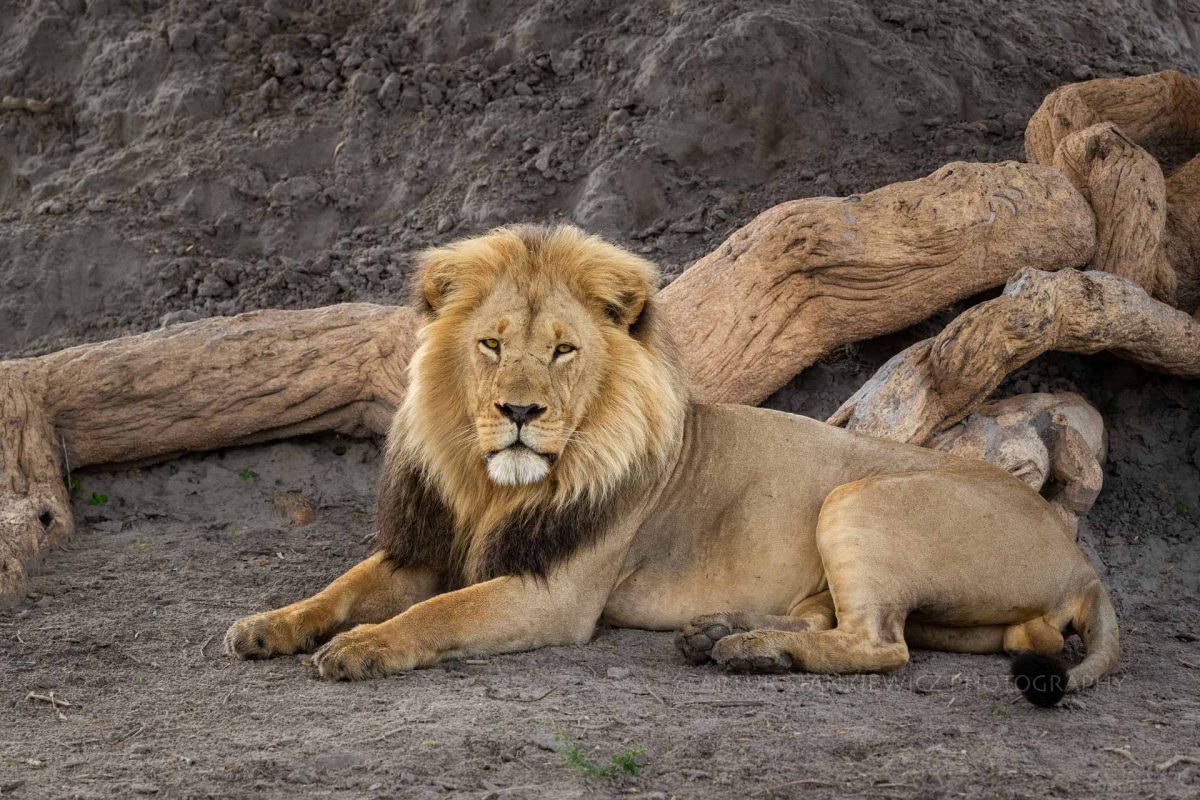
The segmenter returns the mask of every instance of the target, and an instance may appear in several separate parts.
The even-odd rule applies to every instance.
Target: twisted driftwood
[[[1171,72],[1126,79],[1090,81],[1061,88],[1048,97],[1028,125],[1025,147],[1031,159],[1054,164],[1091,204],[1096,218],[1096,246],[1090,265],[1095,271],[1046,274],[1033,263],[1009,284],[1001,297],[968,310],[939,334],[896,355],[830,418],[831,423],[889,438],[925,444],[941,430],[967,416],[1011,372],[1049,349],[1092,354],[1104,349],[1154,370],[1191,378],[1200,377],[1200,323],[1191,315],[1200,301],[1200,156],[1194,157],[1165,179],[1157,160],[1138,144],[1156,134],[1200,142],[1200,83]]]
[[[1129,284],[1120,275],[1175,304],[1196,293],[1197,193],[1194,183],[1165,179],[1135,142],[1156,129],[1148,116],[1170,108],[1169,124],[1191,132],[1191,79],[1173,75],[1131,79],[1143,102],[1105,116],[1105,94],[1079,85],[1057,91],[1029,125],[1034,164],[951,164],[922,179],[843,199],[821,198],[787,202],[758,216],[664,290],[660,302],[688,363],[701,400],[756,403],[836,346],[905,327],[956,301],[1009,280],[1023,267],[1049,272],[1090,265],[1111,275],[1025,273],[1000,300],[972,309],[935,344],[924,343],[896,357],[834,417],[842,424],[994,461],[1042,489],[1069,521],[1086,512],[1100,487],[1104,432],[1098,415],[1078,397],[1033,395],[978,407],[1006,371],[1052,346],[1092,351],[1113,346],[1151,366],[1192,375],[1183,352],[1195,324]],[[268,311],[203,321],[0,366],[0,597],[17,592],[36,557],[73,530],[63,473],[80,465],[147,461],[184,451],[208,449],[324,430],[381,434],[404,393],[406,363],[415,346],[416,315],[408,308],[349,304],[310,311]],[[1063,108],[1073,109],[1072,123],[1038,127]],[[1049,333],[1021,336],[1024,318],[1047,326]],[[1105,319],[1124,318],[1124,339]],[[1146,179],[1133,186],[1120,178],[1133,173]],[[1136,332],[1164,341],[1148,345]],[[1030,293],[1038,281],[1052,288]],[[1088,292],[1101,285],[1099,302]]]

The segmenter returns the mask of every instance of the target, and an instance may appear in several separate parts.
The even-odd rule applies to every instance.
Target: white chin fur
[[[549,472],[549,465],[543,457],[525,447],[505,449],[494,454],[487,463],[488,476],[496,483],[502,485],[520,485],[536,483],[544,479]]]

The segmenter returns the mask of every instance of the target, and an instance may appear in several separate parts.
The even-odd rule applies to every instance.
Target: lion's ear
[[[416,284],[415,301],[427,314],[436,315],[444,305],[449,296],[455,289],[464,268],[460,257],[451,248],[434,248],[423,252],[418,259],[418,274]]]
[[[646,282],[625,286],[605,303],[604,310],[607,316],[622,327],[631,328],[635,326],[645,310],[650,288]]]

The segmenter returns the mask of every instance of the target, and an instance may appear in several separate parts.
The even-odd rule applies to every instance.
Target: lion
[[[318,594],[286,607],[237,620],[224,638],[228,654],[247,659],[308,652],[323,678],[372,679],[431,665],[443,659],[587,642],[601,619],[615,626],[678,631],[677,644],[691,663],[713,662],[731,671],[845,673],[891,671],[907,664],[910,646],[957,652],[1025,654],[1015,668],[1031,701],[1050,705],[1067,692],[1087,687],[1115,667],[1119,651],[1116,615],[1107,593],[1070,532],[1040,494],[996,467],[915,446],[863,436],[801,416],[751,407],[698,404],[655,304],[659,271],[644,259],[571,226],[513,226],[428,251],[421,257],[415,291],[426,318],[410,367],[407,395],[390,428],[378,492],[377,550]],[[1071,630],[1083,639],[1087,656],[1067,673],[1056,660]]]

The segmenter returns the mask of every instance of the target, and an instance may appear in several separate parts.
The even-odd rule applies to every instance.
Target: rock
[[[160,787],[155,784],[145,783],[136,783],[130,785],[130,789],[134,794],[145,795],[150,795],[159,793]]]
[[[552,67],[555,74],[560,77],[565,77],[577,71],[581,63],[584,54],[578,49],[570,49],[552,56]]]
[[[562,752],[567,748],[567,743],[562,738],[551,732],[544,731],[533,734],[530,738],[530,742],[537,747],[543,750],[554,752]]]
[[[208,273],[200,284],[197,290],[198,296],[209,298],[218,298],[225,297],[231,294],[231,286],[220,277],[214,273]]]
[[[311,199],[321,192],[322,187],[320,183],[310,176],[296,176],[276,183],[270,190],[269,199],[273,204],[284,203],[294,203],[303,202]]]
[[[620,680],[630,677],[632,674],[632,670],[626,667],[614,666],[608,668],[606,671],[606,676],[611,679]]]
[[[258,94],[265,99],[269,99],[278,95],[280,87],[279,79],[275,77],[270,77],[258,88]]]
[[[378,98],[381,104],[387,108],[394,108],[400,101],[404,88],[403,82],[399,75],[395,73],[391,73],[384,80],[378,94]]]
[[[457,222],[455,218],[449,214],[445,214],[439,217],[436,230],[438,234],[445,234],[451,231],[456,226]]]
[[[168,30],[168,43],[171,50],[178,50],[189,49],[193,47],[196,41],[196,34],[194,29],[186,25],[171,25]]]
[[[439,106],[444,102],[445,94],[441,88],[433,84],[427,82],[422,85],[421,89],[427,102],[434,107]]]
[[[513,88],[515,94],[522,96],[529,96],[533,94],[532,89],[529,84],[523,81],[518,81]]]
[[[300,72],[300,65],[296,58],[290,54],[285,52],[276,52],[269,57],[269,64],[273,75],[281,80],[297,73]]]
[[[358,95],[367,95],[378,91],[381,87],[382,83],[378,77],[374,74],[366,71],[356,71],[348,83],[351,91]]]
[[[67,202],[61,199],[51,199],[42,203],[37,206],[37,213],[45,215],[61,215],[69,212],[69,206]]]
[[[159,328],[166,328],[175,325],[195,321],[201,319],[201,315],[191,309],[183,309],[164,314],[161,318]]]
[[[409,110],[418,110],[421,106],[421,100],[420,91],[415,84],[408,84],[404,86],[400,99],[400,107]]]

